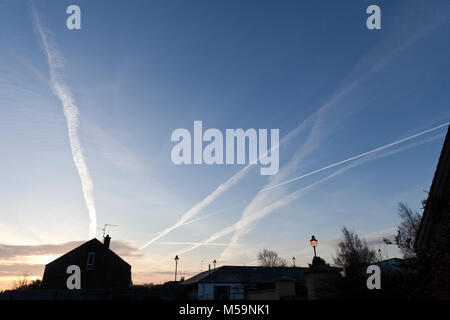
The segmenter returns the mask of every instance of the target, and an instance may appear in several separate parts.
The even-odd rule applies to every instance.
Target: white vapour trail
[[[372,157],[362,158],[355,161],[323,178],[289,194],[257,211],[241,217],[241,219],[232,225],[228,226],[215,233],[205,240],[182,250],[177,252],[178,256],[191,251],[201,246],[203,246],[213,242],[222,237],[234,232],[238,232],[241,237],[247,230],[248,232],[250,226],[256,224],[261,219],[276,210],[287,205],[293,201],[296,200],[315,187],[320,184],[337,176],[354,167],[361,165],[366,162],[385,157],[398,153],[411,148],[437,139],[442,137],[442,133],[422,141],[396,149],[390,151],[379,155],[372,155]],[[224,261],[226,252],[224,251],[219,259]],[[170,258],[171,256],[158,262],[155,266]],[[231,242],[229,245],[231,250],[231,246],[235,247],[235,243]]]
[[[199,202],[189,210],[173,225],[165,229],[157,234],[157,235],[140,247],[140,249],[143,249],[166,235],[173,230],[178,228],[186,223],[190,219],[197,215],[201,210],[212,202],[218,197],[232,186],[238,182],[242,177],[244,177],[248,170],[253,164],[249,164],[242,169],[218,187],[211,193],[201,201]]]
[[[206,215],[190,220],[187,221],[180,225],[179,227],[187,225],[198,221],[202,220],[211,216],[213,216],[225,210],[226,209],[220,209],[210,214]],[[161,234],[164,230],[162,231],[157,232],[151,235],[154,236],[154,237]],[[158,243],[160,243],[159,241]]]
[[[290,174],[295,170],[299,163],[317,149],[331,127],[330,124],[335,124],[343,120],[358,110],[360,106],[346,107],[345,110],[336,110],[337,105],[340,100],[351,93],[358,86],[380,70],[392,60],[395,55],[404,50],[411,45],[427,34],[430,28],[423,30],[399,46],[390,54],[384,57],[376,63],[374,67],[367,72],[367,68],[361,64],[355,68],[354,74],[358,74],[357,70],[364,70],[361,75],[347,85],[343,87],[315,113],[310,118],[314,123],[307,139],[297,151],[289,162],[281,168],[278,174],[271,178],[268,184],[259,191],[246,207],[242,213],[243,217],[249,215],[263,207],[269,202],[271,197],[277,196],[277,193],[269,194],[262,192],[265,190],[269,190],[281,185],[280,182],[287,179]],[[234,232],[230,244],[238,242],[241,235],[247,231],[242,228]],[[434,28],[441,24],[443,20],[431,27]],[[308,175],[313,174],[326,169],[323,169]],[[296,134],[296,129],[291,133]],[[283,189],[278,193],[284,193]],[[327,123],[331,119],[331,123]]]
[[[155,244],[166,245],[194,245],[201,244],[203,243],[195,242],[155,242]],[[226,243],[209,243],[204,245],[215,246],[227,246],[230,244]]]
[[[302,131],[308,123],[315,122],[313,130],[303,148],[295,155],[293,160],[290,164],[286,171],[286,173],[295,167],[296,164],[314,149],[318,146],[315,145],[317,139],[320,139],[321,123],[323,120],[323,115],[327,113],[332,106],[344,96],[345,96],[372,74],[376,72],[391,59],[396,54],[392,54],[383,59],[380,63],[377,64],[377,68],[372,68],[368,73],[364,71],[364,76],[357,79],[345,87],[328,102],[320,108],[282,139],[278,147],[288,142]],[[248,213],[250,214],[259,202],[258,196],[263,196],[261,189],[257,195],[246,208],[243,213],[243,217]],[[403,50],[426,34],[426,32],[422,32],[420,37],[416,37],[401,46],[396,52]],[[267,188],[271,187],[283,178],[283,172],[281,172],[271,180]],[[240,237],[238,233],[232,238],[236,240]],[[186,252],[192,250],[191,248],[187,248]],[[433,28],[437,26],[436,24]]]
[[[215,233],[205,240],[201,242],[195,244],[180,251],[177,251],[178,256],[196,249],[198,247],[207,245],[213,242],[222,237],[244,228],[250,224],[255,223],[260,219],[270,213],[276,209],[285,205],[291,202],[296,199],[301,195],[318,184],[327,180],[346,170],[346,167],[314,183],[292,193],[278,200],[255,213],[254,214],[243,217],[237,222],[230,226],[226,227]],[[152,266],[153,267],[158,265],[162,263],[171,257],[171,256],[160,261]],[[230,245],[233,246],[237,245],[234,243]],[[347,166],[355,165],[351,164]]]
[[[242,179],[248,172],[251,167],[262,157],[266,155],[266,154],[259,156],[254,162],[249,164],[242,169],[218,187],[210,194],[184,214],[175,224],[159,232],[149,241],[139,248],[143,249],[166,235],[170,232],[178,228],[183,225],[183,223],[197,215],[202,209],[211,203],[217,198]],[[361,79],[354,82],[349,86],[343,90],[329,102],[325,104],[305,119],[285,136],[281,140],[278,145],[272,146],[271,145],[270,152],[274,152],[282,146],[289,143],[294,137],[298,135],[311,124],[314,124],[314,121],[329,109],[335,102],[350,91],[361,82]],[[308,145],[312,143],[314,139],[310,138],[308,141]]]
[[[279,200],[259,211],[250,213],[249,216],[256,218],[256,221],[250,220],[245,216],[241,217],[241,218],[230,242],[228,247],[224,250],[219,258],[221,260],[227,259],[227,254],[231,255],[231,247],[244,235],[249,232],[252,223],[257,221],[273,211],[282,207],[297,199],[313,187],[338,175],[354,167],[361,165],[366,162],[389,156],[403,151],[435,140],[442,137],[445,133],[442,133],[414,143],[377,155],[373,154],[368,154],[366,158],[355,159],[355,161],[329,175],[328,176],[301,189],[293,192]],[[377,151],[384,150],[381,149]]]
[[[173,225],[155,234],[153,238],[140,247],[141,250],[168,234],[170,232],[182,226],[190,219],[199,214],[202,209],[211,203],[217,198],[242,179],[247,174],[249,170],[259,159],[267,154],[267,151],[266,154],[261,155],[254,161],[246,166],[218,187],[215,190],[189,210]],[[269,152],[274,152],[275,150],[279,149],[281,145],[287,143],[302,131],[312,120],[317,112],[316,112],[305,120],[281,140],[279,144],[271,147]]]
[[[272,150],[278,149],[283,145],[288,143],[318,117],[321,122],[321,117],[338,101],[345,96],[372,74],[376,72],[392,58],[397,53],[403,50],[426,34],[428,32],[422,32],[417,36],[405,43],[395,51],[396,52],[383,59],[378,63],[376,68],[372,68],[369,72],[365,72],[363,77],[360,77],[335,95],[330,101],[321,107],[286,135],[277,146],[272,146]],[[214,191],[184,214],[177,223],[157,233],[158,235],[143,245],[140,249],[143,249],[155,241],[168,234],[168,233],[181,226],[183,222],[196,215],[206,206],[212,202],[233,185],[237,183],[248,171],[252,164],[251,163],[221,185]],[[292,168],[303,158],[315,148],[314,143],[317,135],[320,135],[320,125],[316,124],[312,133],[308,139],[305,147],[306,151],[301,150],[294,160],[290,165]],[[278,179],[283,179],[281,172],[270,182],[268,187],[272,188]],[[442,20],[439,23],[434,25],[433,28],[441,24]],[[259,199],[253,199],[251,205]]]
[[[445,123],[427,130],[425,130],[410,136],[380,147],[371,150],[355,156],[346,159],[321,168],[302,175],[288,180],[271,186],[261,190],[262,192],[270,190],[293,182],[302,179],[306,177],[320,172],[345,163],[361,158],[368,155],[391,147],[405,142],[418,137],[439,129],[450,125],[450,122]]]
[[[47,57],[50,73],[50,82],[52,90],[62,103],[64,114],[67,122],[68,132],[73,160],[81,180],[82,189],[89,216],[89,237],[93,239],[96,235],[96,212],[93,194],[93,184],[82,150],[77,132],[79,121],[79,112],[69,88],[65,83],[61,76],[62,62],[56,49],[51,46],[47,35],[40,21],[39,17],[35,8],[33,6],[32,11],[34,22],[43,45]]]

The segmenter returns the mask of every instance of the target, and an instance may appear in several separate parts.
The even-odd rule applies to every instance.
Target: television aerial
[[[105,237],[106,231],[106,229],[108,226],[113,227],[117,227],[117,225],[111,224],[105,224],[103,228],[97,228],[98,230],[102,230],[103,232],[103,237]]]

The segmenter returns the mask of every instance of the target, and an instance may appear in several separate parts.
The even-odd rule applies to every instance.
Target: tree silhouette
[[[22,276],[16,279],[18,280],[12,281],[10,288],[12,290],[18,290],[35,289],[39,289],[41,286],[41,280],[39,279],[33,280],[29,280],[29,275],[26,271]]]
[[[273,251],[265,249],[263,250],[258,252],[257,257],[258,261],[261,266],[270,267],[277,267],[286,266],[288,262],[284,259],[278,256],[278,254],[274,251]]]
[[[397,228],[397,233],[395,237],[395,243],[400,249],[405,259],[406,258],[410,258],[415,256],[414,244],[417,233],[418,233],[421,221],[421,216],[418,212],[414,212],[408,207],[409,206],[401,201],[398,205],[398,214],[401,219],[399,226]]]
[[[342,229],[342,233],[343,239],[338,243],[337,255],[334,259],[334,263],[338,266],[346,268],[346,274],[352,274],[357,275],[361,272],[361,268],[376,261],[376,252],[372,249],[368,248],[367,244],[365,240],[361,240],[355,232],[349,230],[344,226]]]
[[[28,273],[24,273],[21,278],[19,277],[18,276],[17,280],[12,281],[10,288],[12,290],[21,290],[27,287],[29,283],[29,275]]]

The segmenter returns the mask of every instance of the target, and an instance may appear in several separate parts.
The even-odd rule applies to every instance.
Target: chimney
[[[111,237],[108,235],[107,234],[105,238],[104,236],[104,246],[108,249],[109,249]]]

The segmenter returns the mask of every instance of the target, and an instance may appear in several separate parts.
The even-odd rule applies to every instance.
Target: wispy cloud
[[[290,160],[286,165],[281,168],[279,174],[271,178],[267,185],[259,190],[241,214],[241,218],[238,223],[230,242],[230,247],[237,243],[241,237],[247,232],[251,224],[245,223],[248,217],[255,217],[257,213],[263,212],[279,201],[283,201],[286,198],[281,198],[285,192],[269,194],[262,192],[278,184],[296,169],[300,163],[318,149],[325,138],[332,130],[331,123],[339,123],[361,108],[361,106],[357,106],[342,108],[336,108],[341,100],[350,93],[361,83],[367,79],[369,75],[365,75],[356,79],[345,85],[318,109],[284,137],[280,145],[288,143],[296,136],[306,129],[310,128],[306,141],[302,143]],[[224,253],[220,259],[224,259]],[[223,252],[228,252],[228,248]]]
[[[237,231],[241,231],[248,228],[250,225],[255,224],[261,219],[275,210],[286,205],[299,197],[317,185],[325,181],[330,179],[346,170],[355,164],[351,164],[346,167],[314,183],[300,189],[278,200],[258,211],[252,214],[246,216],[242,216],[240,220],[232,225],[224,228],[215,233],[205,240],[182,250],[177,251],[177,254],[181,255],[213,242],[220,238]],[[225,252],[236,245],[231,241],[224,252],[219,259],[221,261],[227,260]],[[162,263],[168,259],[169,257],[159,261],[156,265]]]
[[[198,244],[202,245],[202,243],[198,242],[155,242],[155,244],[168,245],[198,245]],[[205,245],[214,246],[227,246],[230,244],[226,243],[211,243],[213,242],[205,244]]]
[[[8,288],[11,281],[27,273],[31,278],[36,277],[42,277],[44,271],[45,265],[62,255],[74,249],[85,242],[83,241],[73,241],[65,243],[53,244],[30,245],[0,244],[0,290]],[[130,261],[143,257],[142,253],[133,242],[116,240],[111,242],[111,248],[114,252]]]
[[[407,137],[385,145],[346,159],[341,161],[336,162],[332,164],[296,177],[280,183],[273,185],[261,190],[262,191],[266,191],[288,184],[302,179],[309,176],[320,172],[340,165],[366,156],[392,147],[424,135],[450,125],[450,121],[445,123],[437,126],[427,130],[422,131],[413,135]]]
[[[261,158],[267,154],[262,154],[254,162],[247,165],[218,187],[215,190],[189,210],[173,225],[159,232],[149,241],[140,248],[143,249],[166,235],[172,231],[184,225],[188,221],[200,213],[203,208],[210,204],[218,198],[230,188],[237,183],[249,173],[249,169]],[[316,112],[302,122],[281,140],[279,144],[271,147],[269,152],[273,152],[278,149],[283,145],[288,143],[308,126],[314,119]]]
[[[255,225],[260,219],[298,199],[319,185],[345,172],[350,169],[376,159],[383,158],[426,143],[442,138],[443,134],[439,134],[418,142],[393,150],[381,154],[368,156],[357,160],[334,172],[323,178],[289,194],[277,200],[261,209],[246,216],[242,216],[240,220],[232,225],[224,228],[215,233],[205,240],[196,244],[177,251],[177,254],[181,255],[213,242],[220,238],[237,231],[241,236],[250,230],[250,227]],[[235,244],[232,240],[219,258],[220,261],[228,260],[232,249]],[[171,256],[158,262],[157,265],[165,261],[171,257]]]
[[[366,162],[392,155],[406,150],[435,140],[443,137],[444,133],[435,135],[409,145],[379,154],[367,153],[364,158],[355,158],[353,162],[329,175],[297,191],[293,192],[258,211],[252,213],[242,217],[236,224],[236,230],[229,244],[230,246],[235,244],[240,238],[249,231],[251,226],[255,224],[259,220],[268,214],[277,209],[281,208],[302,196],[314,187],[354,167],[361,165]],[[221,255],[220,259],[226,259],[230,254],[230,247],[227,247]],[[378,153],[387,148],[385,148],[377,150]],[[404,142],[410,140],[410,139],[403,141]]]
[[[191,219],[200,213],[202,209],[211,203],[222,194],[244,177],[249,169],[253,165],[249,164],[242,169],[218,187],[215,190],[189,210],[173,225],[165,229],[160,232],[149,241],[139,248],[143,249],[166,235],[170,232],[184,225]]]
[[[199,217],[194,219],[188,220],[188,221],[183,223],[180,227],[183,226],[199,221],[211,216],[212,216],[224,210],[225,209],[222,209],[210,214]],[[151,235],[154,237],[155,237],[161,234],[164,231],[160,231],[153,234]],[[142,247],[141,248],[142,250]]]
[[[73,160],[79,174],[85,201],[89,215],[89,237],[92,238],[96,236],[96,211],[93,193],[93,185],[89,170],[85,160],[78,136],[79,112],[70,89],[66,84],[62,77],[62,71],[63,65],[61,57],[55,47],[51,45],[48,34],[43,27],[36,9],[33,4],[31,9],[35,26],[37,30],[46,54],[50,73],[50,83],[54,93],[62,103],[64,113],[67,123],[68,132]]]
[[[7,260],[16,260],[21,257],[30,256],[57,256],[62,255],[70,251],[83,244],[85,241],[73,241],[59,244],[24,245],[4,244],[0,244],[0,260],[4,261]],[[111,249],[118,254],[124,257],[137,257],[143,255],[132,242],[116,240],[111,242]]]
[[[306,141],[300,147],[288,163],[280,169],[279,174],[273,177],[266,186],[259,191],[244,210],[242,214],[241,220],[250,215],[261,210],[266,204],[274,201],[273,198],[284,194],[284,190],[278,193],[265,193],[265,191],[271,190],[320,172],[364,157],[394,146],[449,125],[449,122],[395,142],[333,164],[286,181],[281,182],[298,167],[299,163],[316,150],[317,150],[324,139],[332,130],[332,125],[341,122],[355,112],[361,108],[361,106],[346,106],[343,108],[338,104],[342,99],[350,94],[361,84],[368,80],[376,73],[383,69],[388,63],[392,61],[393,57],[426,35],[429,31],[442,23],[442,20],[431,28],[427,28],[421,31],[420,35],[416,35],[397,46],[390,54],[384,56],[374,64],[378,67],[370,68],[368,72],[366,68],[356,67],[353,74],[361,74],[345,85],[305,121],[299,126],[290,132],[285,138],[294,136],[307,124],[312,123],[312,127]],[[230,242],[230,246],[239,241],[240,237],[247,232],[246,227],[236,229]]]
[[[355,90],[359,85],[363,83],[386,66],[396,55],[426,35],[431,29],[427,29],[418,36],[408,40],[402,44],[390,54],[377,61],[376,67],[368,69],[360,67],[354,74],[359,74],[360,76],[345,84],[324,104],[320,108],[287,134],[276,148],[288,143],[311,125],[312,128],[305,143],[301,146],[288,164],[283,167],[277,175],[271,178],[269,184],[262,188],[268,190],[279,183],[289,174],[295,169],[302,160],[317,149],[322,141],[332,130],[329,129],[330,123],[336,123],[340,122],[361,108],[361,106],[347,106],[343,109],[336,110],[335,106],[345,97]],[[143,249],[155,241],[161,238],[182,225],[182,221],[185,221],[199,213],[205,206],[211,203],[241,179],[248,170],[248,165],[227,181],[221,185],[213,192],[183,215],[181,219],[174,225],[161,231],[158,235],[141,247]],[[245,209],[242,214],[242,218],[258,210],[272,200],[260,190]],[[236,242],[239,238],[239,231],[236,231],[231,243]],[[351,161],[350,159],[340,164]],[[231,179],[234,183],[229,183]],[[324,168],[319,171],[327,170]]]

